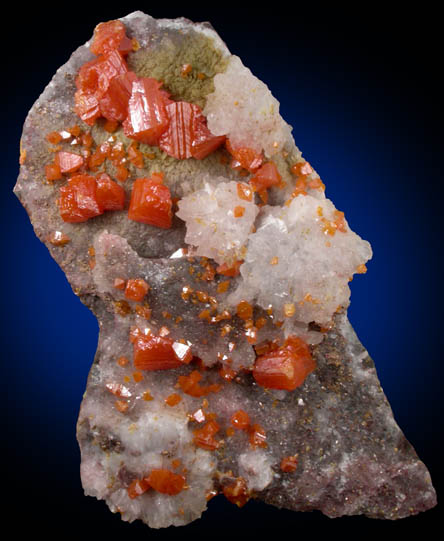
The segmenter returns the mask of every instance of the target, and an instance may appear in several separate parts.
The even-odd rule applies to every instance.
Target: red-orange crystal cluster
[[[137,141],[153,146],[159,146],[166,153],[178,159],[195,158],[201,160],[225,142],[225,136],[214,136],[208,129],[206,120],[199,106],[183,101],[173,101],[167,91],[162,88],[162,82],[150,77],[139,77],[129,69],[125,59],[128,53],[137,48],[137,42],[128,38],[123,24],[119,21],[111,21],[97,26],[92,44],[90,48],[97,57],[80,68],[76,81],[75,106],[76,113],[83,121],[92,126],[101,116],[111,122],[123,123],[123,129],[126,136]]]

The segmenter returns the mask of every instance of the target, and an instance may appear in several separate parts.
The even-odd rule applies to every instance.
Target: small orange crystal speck
[[[178,393],[171,393],[165,400],[165,402],[168,406],[173,407],[177,405],[177,404],[181,402],[182,398]]]
[[[60,231],[54,231],[48,235],[47,239],[52,245],[57,246],[64,246],[68,243],[70,242],[70,238],[67,235]]]
[[[259,424],[255,423],[255,424],[249,426],[249,439],[251,446],[256,447],[267,448],[266,435],[265,431]]]
[[[220,293],[225,293],[228,289],[231,281],[227,280],[226,281],[220,282],[217,287],[217,292]]]
[[[217,422],[213,420],[210,420],[201,428],[194,431],[194,441],[195,445],[202,448],[206,450],[213,451],[219,447],[219,441],[214,438],[215,434],[220,430],[220,428]]]
[[[224,365],[219,371],[219,374],[221,378],[226,380],[227,381],[232,381],[236,375],[236,372],[232,369],[231,368]]]
[[[237,183],[237,194],[240,199],[251,202],[253,199],[253,192],[251,187],[246,184],[241,183]]]
[[[234,216],[235,218],[239,218],[243,216],[245,211],[245,207],[241,206],[236,206],[234,209]]]
[[[250,303],[246,302],[248,301],[242,300],[237,306],[236,312],[238,316],[238,317],[244,320],[251,319],[251,318],[253,314],[253,308]]]
[[[46,140],[52,144],[56,145],[57,144],[61,142],[63,138],[61,134],[60,133],[56,131],[52,131],[46,135]]]
[[[230,421],[234,428],[241,430],[248,428],[250,421],[248,413],[243,410],[238,410],[231,416]]]
[[[188,63],[187,64],[183,64],[181,68],[181,76],[185,78],[192,70],[192,65]]]
[[[129,498],[134,499],[138,497],[142,494],[146,492],[150,487],[149,483],[147,482],[146,478],[141,478],[143,479],[136,479],[127,487],[127,491]]]
[[[122,367],[126,366],[129,362],[129,360],[128,358],[124,356],[120,356],[116,361],[118,365]]]
[[[54,163],[50,163],[50,164],[45,165],[45,175],[47,180],[49,181],[53,181],[62,179],[62,173],[60,168],[58,164]]]
[[[286,473],[293,472],[297,469],[298,463],[298,456],[296,455],[292,455],[294,456],[289,456],[283,457],[281,461],[280,466],[281,471],[286,472]]]

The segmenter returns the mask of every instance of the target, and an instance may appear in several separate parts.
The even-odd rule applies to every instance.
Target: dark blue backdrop
[[[439,443],[442,427],[441,383],[442,377],[442,279],[441,144],[435,71],[439,70],[436,13],[423,8],[421,15],[405,12],[396,16],[381,12],[348,12],[337,7],[330,12],[298,7],[296,12],[272,13],[270,7],[249,9],[226,3],[214,8],[170,5],[146,10],[155,17],[185,16],[196,21],[210,20],[233,53],[239,55],[255,75],[264,80],[281,103],[281,113],[292,126],[296,143],[327,185],[327,195],[344,211],[352,228],[373,245],[374,258],[368,265],[368,274],[353,279],[350,320],[375,361],[382,384],[400,426],[430,470],[439,495],[443,470]],[[73,294],[63,274],[34,235],[26,213],[11,192],[18,172],[19,137],[26,114],[54,73],[76,47],[88,40],[96,23],[118,17],[145,6],[127,1],[125,9],[96,8],[85,16],[75,7],[50,11],[27,11],[25,20],[4,30],[2,92],[6,126],[2,131],[2,195],[1,199],[2,241],[2,351],[4,443],[4,473],[12,511],[16,511],[17,532],[33,523],[34,531],[55,535],[67,526],[69,532],[80,533],[86,528],[110,535],[148,535],[141,524],[126,525],[108,511],[104,503],[83,496],[79,476],[79,453],[75,436],[75,424],[90,365],[94,356],[98,331],[96,320]],[[428,525],[438,517],[439,509],[394,524],[358,518],[328,520],[319,513],[295,514],[251,502],[242,510],[216,498],[202,519],[182,530],[183,534],[229,532],[235,527],[253,535],[270,527],[286,526],[296,533],[328,531],[334,534],[365,528],[369,531],[399,533]],[[170,534],[171,529],[153,533],[160,538]]]

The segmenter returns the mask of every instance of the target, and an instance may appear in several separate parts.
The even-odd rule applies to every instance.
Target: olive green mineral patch
[[[214,91],[213,79],[214,75],[225,71],[227,62],[221,51],[216,48],[211,38],[193,31],[186,34],[181,41],[174,40],[166,34],[156,44],[151,47],[139,49],[128,57],[129,69],[141,76],[154,78],[164,82],[164,88],[170,92],[173,100],[180,101],[187,101],[198,105],[203,108],[205,104],[205,97]],[[192,70],[185,74],[183,72],[183,66],[190,64]]]

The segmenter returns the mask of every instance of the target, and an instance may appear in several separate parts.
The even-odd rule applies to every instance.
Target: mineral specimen
[[[331,517],[355,514],[394,519],[431,509],[437,502],[429,473],[399,429],[377,379],[373,363],[351,327],[346,314],[350,298],[349,281],[355,273],[363,274],[372,255],[370,245],[353,232],[344,216],[325,195],[325,185],[295,145],[289,125],[280,117],[278,100],[227,48],[209,24],[194,24],[185,19],[158,20],[137,11],[120,20],[99,24],[91,41],[74,52],[68,63],[61,67],[29,113],[23,131],[21,168],[15,191],[30,215],[35,231],[66,274],[75,292],[94,313],[100,322],[99,344],[78,418],[78,439],[81,451],[81,477],[85,493],[103,500],[126,521],[140,519],[153,528],[187,524],[201,516],[209,499],[219,493],[241,508],[251,497],[292,510],[319,510]]]

